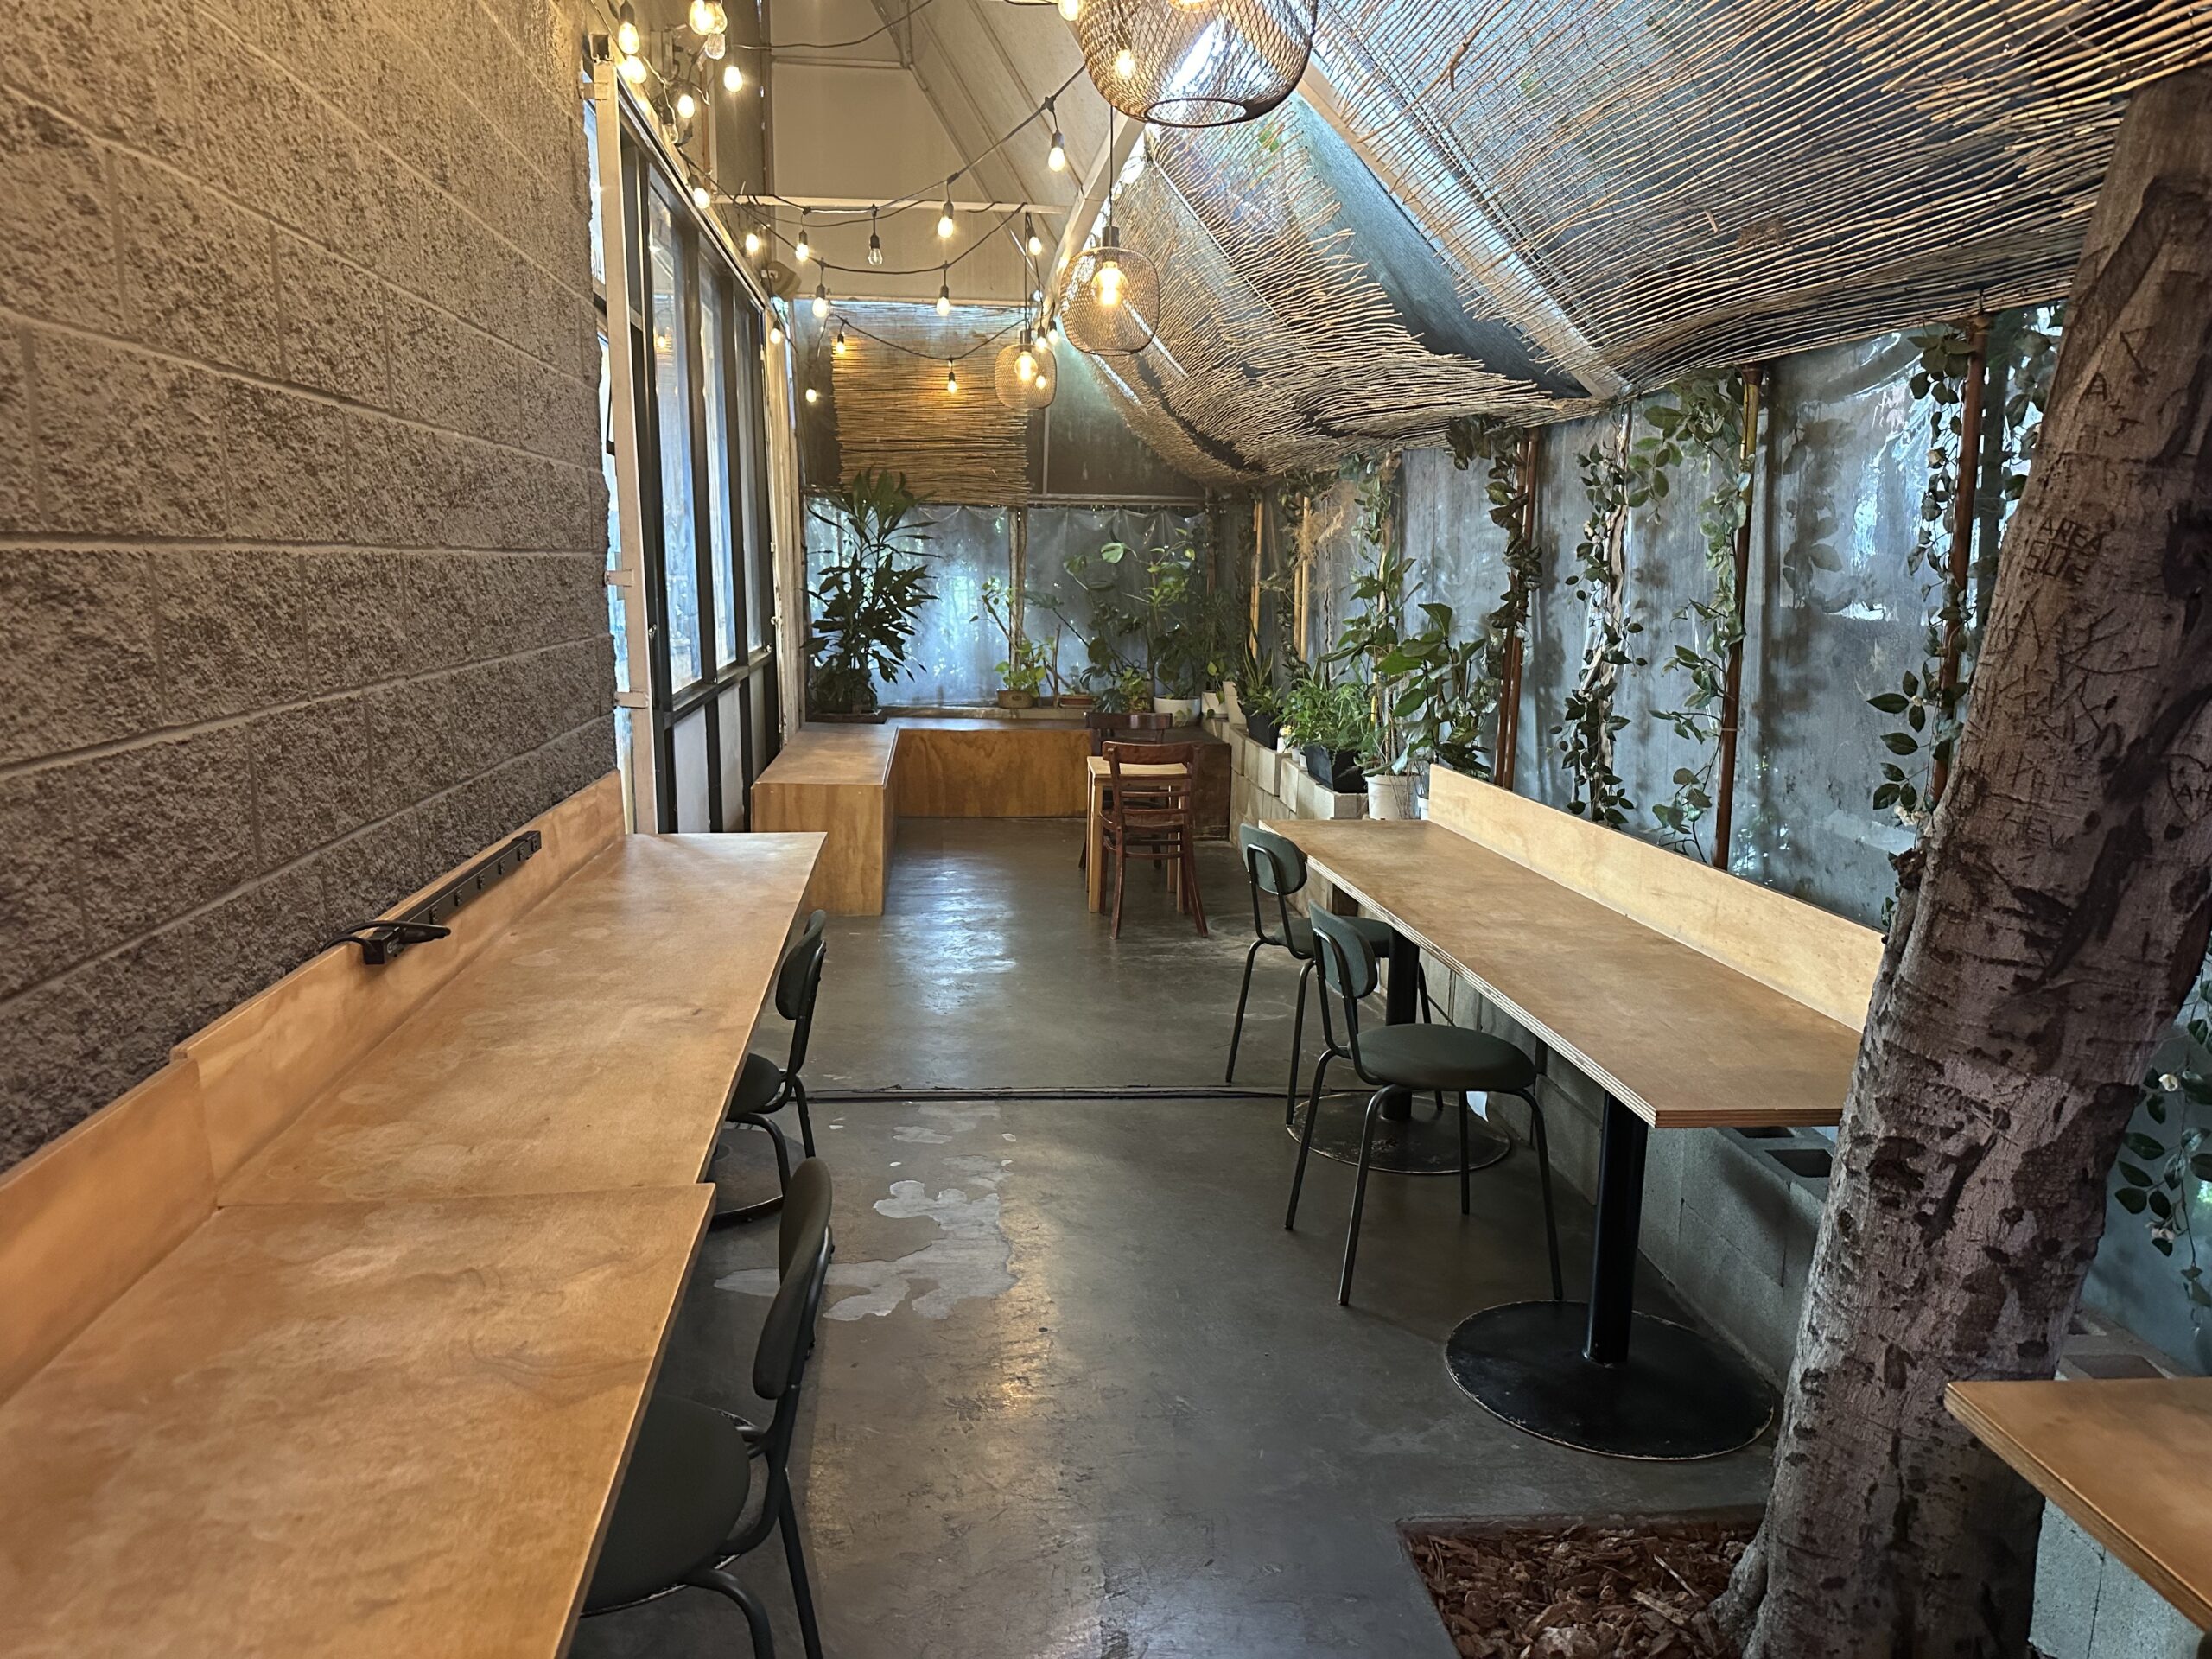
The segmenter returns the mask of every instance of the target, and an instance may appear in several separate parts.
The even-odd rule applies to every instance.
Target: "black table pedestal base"
[[[1456,1174],[1459,1167],[1459,1144],[1452,1114],[1459,1107],[1457,1096],[1446,1095],[1445,1109],[1439,1113],[1431,1096],[1416,1096],[1409,1117],[1396,1122],[1386,1116],[1378,1117],[1370,1166],[1374,1172],[1421,1175]],[[1312,1146],[1313,1153],[1347,1165],[1357,1165],[1369,1091],[1327,1093],[1321,1100]],[[1467,1147],[1470,1168],[1479,1170],[1503,1160],[1512,1148],[1510,1138],[1478,1116],[1469,1113]],[[1296,1141],[1307,1103],[1301,1097],[1288,1134]]]
[[[1453,1332],[1446,1349],[1446,1365],[1459,1388],[1504,1421],[1544,1440],[1607,1456],[1651,1460],[1688,1460],[1719,1456],[1749,1445],[1763,1433],[1775,1414],[1772,1393],[1696,1332],[1646,1313],[1633,1313],[1629,1352],[1618,1364],[1596,1364],[1583,1357],[1589,1311],[1584,1304],[1542,1301],[1497,1306],[1471,1315]]]

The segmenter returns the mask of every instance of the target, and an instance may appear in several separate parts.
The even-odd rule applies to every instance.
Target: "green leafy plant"
[[[980,613],[970,617],[971,623],[988,616],[1007,642],[1007,655],[994,666],[1007,690],[1034,696],[1053,672],[1054,655],[1039,644],[1027,636],[1014,610],[1014,592],[1009,583],[990,577],[982,584]]]
[[[1485,619],[1484,674],[1491,683],[1491,702],[1503,695],[1507,655],[1515,640],[1525,645],[1532,596],[1541,579],[1541,548],[1529,532],[1533,480],[1529,475],[1530,434],[1495,417],[1464,416],[1447,423],[1446,435],[1456,467],[1465,471],[1477,459],[1484,461],[1489,477],[1485,491],[1491,520],[1505,532],[1506,587],[1499,603]]]
[[[2123,1210],[2144,1220],[2154,1249],[2181,1263],[2179,1272],[2194,1323],[2202,1325],[2212,1304],[2194,1231],[2195,1212],[2205,1205],[2212,1181],[2212,1134],[2190,1120],[2212,1105],[2212,977],[2200,984],[2183,1010],[2183,1031],[2187,1057],[2173,1069],[2145,1077],[2138,1120],[2147,1120],[2152,1129],[2130,1129],[2113,1171],[2113,1198]]]
[[[1628,721],[1612,712],[1621,669],[1646,664],[1631,652],[1630,642],[1643,627],[1628,614],[1623,598],[1627,520],[1630,510],[1667,491],[1666,475],[1637,467],[1631,443],[1634,404],[1624,414],[1621,435],[1610,448],[1603,440],[1577,457],[1590,508],[1567,587],[1586,601],[1586,641],[1580,670],[1565,700],[1561,721],[1552,728],[1573,786],[1568,810],[1617,828],[1625,824],[1636,806],[1613,766],[1613,740]]]
[[[1665,391],[1643,411],[1653,431],[1636,442],[1637,463],[1656,481],[1662,481],[1686,459],[1703,464],[1713,483],[1698,506],[1712,596],[1688,601],[1675,615],[1690,626],[1691,641],[1677,645],[1667,668],[1688,677],[1689,690],[1679,707],[1656,713],[1684,740],[1698,747],[1699,760],[1675,771],[1673,797],[1651,807],[1654,818],[1684,849],[1701,858],[1707,855],[1700,826],[1712,807],[1728,663],[1744,637],[1743,596],[1736,590],[1735,551],[1749,505],[1751,478],[1744,454],[1744,390],[1741,374],[1731,372],[1691,376]]]
[[[1281,721],[1296,744],[1316,744],[1334,753],[1357,753],[1370,746],[1370,705],[1365,689],[1354,682],[1336,680],[1325,671],[1300,666],[1284,693]]]
[[[877,708],[875,681],[893,682],[907,671],[906,654],[914,631],[914,617],[932,596],[921,543],[928,535],[910,523],[922,504],[901,474],[866,471],[814,508],[817,520],[832,528],[834,553],[810,595],[814,608],[810,632],[810,684],[817,713],[870,714]]]

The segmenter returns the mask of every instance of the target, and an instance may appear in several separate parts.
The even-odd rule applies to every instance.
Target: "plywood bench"
[[[1080,725],[1055,721],[918,716],[897,718],[877,724],[810,723],[794,734],[753,786],[753,828],[765,831],[816,830],[826,837],[817,902],[843,916],[880,914],[897,817],[1082,817],[1085,810],[1090,734]]]

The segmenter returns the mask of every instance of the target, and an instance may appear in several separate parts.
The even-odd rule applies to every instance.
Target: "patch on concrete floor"
[[[1019,1282],[1011,1270],[1012,1246],[1001,1224],[999,1185],[1005,1179],[1009,1160],[958,1154],[944,1160],[946,1171],[963,1184],[931,1193],[922,1179],[899,1179],[872,1207],[892,1220],[927,1218],[938,1224],[941,1236],[922,1249],[891,1261],[834,1260],[828,1278],[829,1288],[858,1291],[825,1304],[823,1318],[847,1322],[887,1316],[905,1303],[924,1319],[944,1319],[963,1301],[995,1299]],[[941,1145],[1000,1115],[996,1105],[971,1108],[922,1107],[931,1123],[898,1125],[893,1135],[909,1144]],[[715,1281],[716,1287],[756,1296],[773,1296],[779,1278],[772,1268],[742,1270]]]

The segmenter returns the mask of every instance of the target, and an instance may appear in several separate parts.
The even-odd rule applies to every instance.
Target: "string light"
[[[945,384],[945,390],[949,395],[957,395],[958,386],[956,365],[949,362]]]
[[[953,306],[949,291],[949,270],[945,281],[941,284],[940,292],[936,302],[936,311],[941,316],[949,315]]]
[[[841,325],[836,334],[833,345],[833,356],[842,357],[848,353],[849,346],[846,334]]]
[[[1045,109],[1047,118],[1052,122],[1052,140],[1047,159],[1049,168],[1055,172],[1064,171],[1066,166],[1066,156],[1064,137],[1057,124],[1055,100],[1048,98],[1046,101]]]
[[[727,14],[723,6],[715,0],[691,0],[689,10],[689,23],[693,33],[708,37],[723,32],[727,26]]]
[[[1043,251],[1043,242],[1036,230],[1031,215],[1025,212],[1024,218],[1025,242],[1027,252],[1032,258],[1040,257]]]
[[[690,89],[687,87],[678,92],[675,99],[674,107],[677,117],[682,121],[689,121],[696,115],[698,108],[696,98]]]
[[[734,60],[725,63],[721,72],[721,81],[726,92],[735,93],[741,92],[745,85],[743,72],[739,64]]]
[[[763,245],[762,239],[757,229],[748,226],[744,234],[743,240],[744,250],[748,257],[758,257]]]
[[[816,404],[818,400],[818,391],[814,386],[809,385],[804,390],[804,399],[810,405]]]
[[[1058,10],[1064,19],[1071,22],[1077,20],[1080,15],[1082,0],[1058,0]]]
[[[725,33],[716,32],[707,36],[702,42],[701,52],[709,60],[719,61],[725,57],[727,51],[727,40]]]
[[[830,309],[825,283],[818,282],[812,300],[812,310],[814,317],[818,321],[826,319]]]
[[[1034,384],[1036,391],[1040,395],[1049,391],[1051,382],[1047,376],[1040,372],[1037,377]]]
[[[704,184],[694,183],[690,188],[690,194],[696,206],[703,212],[710,208],[712,201],[712,194]]]
[[[1035,380],[1038,375],[1038,364],[1033,347],[1033,340],[1030,331],[1025,327],[1020,351],[1016,361],[1016,373],[1024,385]]]
[[[871,207],[870,213],[871,231],[867,257],[868,264],[880,268],[883,262],[883,253],[878,230],[877,210]]]
[[[642,58],[633,54],[624,57],[620,62],[620,71],[625,79],[634,88],[640,87],[645,84],[649,73],[648,67]]]
[[[811,249],[805,221],[806,209],[802,209],[802,222],[793,247],[794,259],[800,264],[805,264],[811,257]]]
[[[779,346],[784,342],[785,334],[779,321],[772,318],[769,327],[768,334],[769,344]]]
[[[636,21],[633,6],[626,0],[619,10],[615,41],[618,49],[626,58],[636,58],[639,53],[642,43],[642,37]]]
[[[937,233],[941,239],[949,239],[956,234],[957,226],[954,215],[954,209],[950,193],[951,181],[948,180],[946,198],[942,206],[940,216],[937,225]]]

